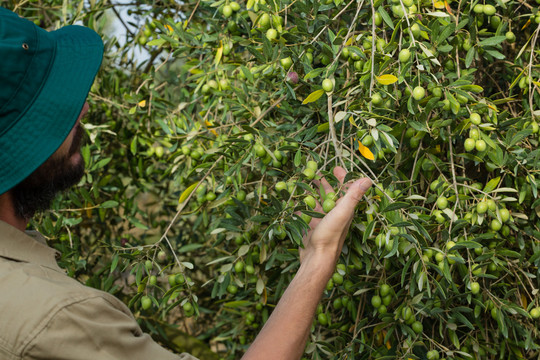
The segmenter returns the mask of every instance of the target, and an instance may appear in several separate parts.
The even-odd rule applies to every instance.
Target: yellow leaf
[[[451,8],[446,0],[444,2],[444,4],[446,9],[449,14],[453,15],[453,13]]]
[[[525,294],[522,293],[521,296],[522,307],[526,309],[528,306],[527,302],[527,298],[526,298]]]
[[[376,77],[378,82],[383,85],[389,85],[394,83],[397,82],[398,78],[395,76],[390,74],[386,74],[379,77]]]
[[[381,346],[384,340],[384,338],[382,334],[381,333],[377,333],[374,335],[375,341],[377,346]]]
[[[173,29],[170,25],[166,24],[165,27],[171,34],[173,31]]]
[[[356,127],[358,126],[356,124],[355,121],[352,116],[349,118],[349,120],[350,124]]]
[[[347,46],[351,46],[354,40],[354,37],[350,37],[347,41],[345,45]]]
[[[435,8],[440,10],[441,9],[445,9],[449,12],[448,13],[452,14],[452,11],[447,1],[445,0],[443,1],[435,1],[433,4]]]
[[[215,59],[215,63],[216,65],[219,64],[220,61],[223,53],[223,41],[220,41],[220,46],[217,50]]]
[[[433,4],[435,8],[440,10],[441,9],[446,9],[448,13],[453,14],[451,9],[447,1],[445,0],[443,1],[434,1]]]
[[[213,125],[210,121],[206,120],[205,119],[205,123],[207,127],[212,127]],[[210,129],[211,132],[216,136],[218,136],[217,132],[214,129]]]
[[[308,103],[314,102],[318,100],[324,93],[324,91],[322,88],[311,93],[302,103],[304,105]]]
[[[181,195],[179,199],[179,202],[180,204],[184,202],[189,196],[198,184],[200,182],[196,182],[188,187]]]
[[[497,109],[498,108],[490,104],[486,104],[488,108],[489,108],[497,112],[498,114],[499,110]]]
[[[434,3],[434,7],[437,9],[441,9],[445,8],[444,1],[437,1],[435,2]]]
[[[146,105],[146,100],[143,100],[139,102],[138,105],[139,107],[144,108]]]
[[[366,158],[370,160],[374,160],[374,156],[370,149],[362,144],[361,141],[358,141],[359,146],[359,150],[362,155]]]
[[[527,19],[529,20],[525,23],[525,25],[520,29],[523,30],[528,27],[531,23],[531,19]]]

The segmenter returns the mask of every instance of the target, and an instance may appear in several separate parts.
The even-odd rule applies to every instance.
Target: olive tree
[[[63,253],[62,264],[75,277],[89,285],[114,293],[129,305],[144,328],[173,349],[209,348],[222,359],[240,358],[270,314],[299,265],[298,249],[311,220],[331,211],[342,191],[333,177],[332,168],[340,165],[349,171],[348,179],[369,176],[375,184],[358,208],[345,248],[316,314],[304,357],[308,359],[531,359],[539,356],[539,297],[540,233],[538,217],[538,123],[540,99],[538,34],[540,19],[537,2],[513,0],[459,1],[392,0],[190,1],[179,3],[165,1],[143,4],[44,2],[9,3],[21,13],[48,28],[81,21],[103,35],[107,49],[102,70],[90,95],[93,111],[85,125],[90,141],[82,149],[88,170],[80,186],[56,201],[54,209],[35,221]],[[125,44],[110,36],[106,19],[117,16],[127,30]],[[325,193],[312,182],[325,176],[335,187],[334,193]],[[130,19],[119,15],[124,6],[129,7]],[[318,202],[324,211],[314,211]]]

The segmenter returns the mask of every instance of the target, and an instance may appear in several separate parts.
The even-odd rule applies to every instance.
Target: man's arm
[[[338,201],[336,207],[322,219],[314,219],[310,224],[312,229],[304,239],[305,247],[301,253],[301,266],[265,325],[242,359],[247,360],[255,359],[260,360],[270,359],[275,360],[299,359],[303,353],[316,308],[326,285],[333,273],[351,222],[354,216],[354,210],[357,203],[371,185],[371,181],[367,179],[361,179],[350,185],[345,196]],[[333,172],[342,184],[346,174],[344,169],[336,167]],[[323,178],[321,182],[327,193],[333,190]],[[318,203],[316,210],[321,209]]]

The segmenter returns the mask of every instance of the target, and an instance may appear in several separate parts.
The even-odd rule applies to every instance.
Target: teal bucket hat
[[[97,33],[87,27],[71,25],[51,32],[41,29],[32,22],[22,18],[7,9],[0,7],[0,195],[6,192],[22,181],[50,157],[62,144],[72,129],[83,107],[103,57],[103,42]]]

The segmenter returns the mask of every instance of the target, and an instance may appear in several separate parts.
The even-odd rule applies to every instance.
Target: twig
[[[371,99],[374,82],[374,63],[375,63],[374,59],[376,47],[375,42],[375,20],[374,22],[375,16],[375,10],[373,0],[371,0],[372,16],[372,37],[371,58],[371,75],[370,82],[369,95]],[[370,112],[371,110],[371,102],[370,104]]]
[[[129,34],[130,35],[133,37],[135,36],[133,32],[131,32],[131,31],[127,25],[123,20],[119,13],[117,11],[115,7],[116,6],[111,6],[111,8],[126,30]]]
[[[328,24],[323,27],[320,31],[310,42],[310,44],[313,44],[326,29],[330,26],[330,21]],[[331,21],[332,21],[338,18],[352,3],[356,1],[357,0],[351,0],[340,12],[333,17]],[[299,58],[300,58],[305,54],[306,50],[305,48],[298,57]]]
[[[453,152],[452,139],[450,126],[448,126],[447,129],[449,136],[448,143],[449,141],[450,158],[452,175],[453,181],[453,185],[456,198],[456,199],[453,210],[454,214],[459,204],[459,195],[457,187],[457,183],[455,169],[454,163]],[[453,223],[453,221],[450,221],[449,229],[449,233],[450,235],[452,229]]]
[[[200,0],[198,0],[198,1],[189,17],[184,26],[185,26],[186,29],[189,24],[196,11],[197,10],[200,3]]]
[[[91,91],[90,95],[92,98],[108,103],[112,105],[117,106],[121,108],[127,109],[128,107],[128,106],[115,102],[107,98],[102,97],[92,92]]]
[[[359,13],[363,5],[364,1],[365,0],[362,0],[362,1],[358,7],[357,6],[357,11],[351,23],[352,24],[349,28],[347,33],[333,61],[328,68],[332,68],[332,67],[339,59],[340,55],[342,52],[345,45],[346,44],[354,26],[359,15]]]
[[[286,96],[284,95],[283,95],[274,103],[267,109],[262,113],[259,116],[251,125],[251,127],[253,127],[261,120],[267,115],[270,111],[284,100]]]
[[[328,99],[328,108],[329,126],[330,132],[336,155],[340,161],[344,169],[346,166],[342,158],[342,154],[336,137],[336,133],[334,123],[332,107],[332,96],[330,93],[327,97]]]

